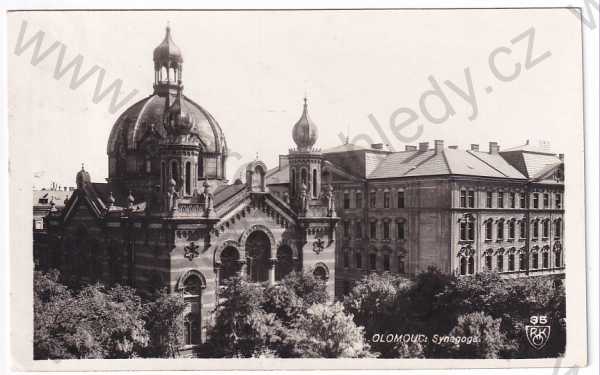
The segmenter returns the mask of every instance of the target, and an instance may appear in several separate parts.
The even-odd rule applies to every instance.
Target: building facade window
[[[383,199],[384,203],[384,208],[390,208],[390,192],[388,191],[384,191]]]
[[[404,274],[406,273],[405,266],[405,258],[403,254],[404,253],[402,253],[397,256],[397,263],[398,273],[400,274]]]
[[[546,239],[549,237],[549,220],[547,219],[542,222],[542,237]]]
[[[363,208],[362,199],[362,194],[361,192],[357,192],[355,195],[356,204],[356,208]]]
[[[520,222],[520,238],[522,239],[526,238],[527,230],[526,225],[527,227],[525,219],[522,219]]]
[[[533,252],[532,255],[532,263],[531,265],[532,269],[538,269],[539,267],[539,256],[537,252]]]
[[[532,238],[534,239],[538,239],[539,235],[539,222],[540,221],[536,220],[533,222],[532,229]]]
[[[363,235],[362,234],[362,225],[361,221],[356,221],[354,224],[354,237],[358,239],[361,239]]]
[[[486,254],[485,261],[486,269],[489,271],[493,270],[492,269],[492,255],[488,254],[487,256]]]
[[[473,256],[469,256],[468,261],[468,273],[469,275],[473,275],[475,271],[474,270],[474,258]]]
[[[502,254],[498,254],[500,255],[497,255],[497,259],[496,260],[497,264],[497,268],[498,272],[503,272],[504,266],[504,258]]]
[[[485,239],[488,240],[492,240],[492,228],[493,224],[491,219],[488,219],[485,223]]]
[[[475,206],[475,195],[474,191],[470,190],[472,191],[468,191],[468,207],[470,208],[474,208]]]
[[[397,194],[397,208],[405,208],[405,192],[403,191],[398,191]]]
[[[539,207],[539,193],[533,193],[533,208],[538,209]]]
[[[369,196],[369,207],[372,208],[376,208],[376,192],[374,191],[372,191]]]
[[[467,191],[465,190],[460,190],[460,207],[462,208],[466,208],[467,206]]]
[[[376,221],[372,221],[370,224],[370,239],[376,239],[377,237],[377,223]]]
[[[557,267],[557,268],[562,266],[561,256],[562,254],[561,250],[556,250],[555,253],[555,267]]]
[[[546,251],[545,250],[542,254],[542,267],[545,268],[549,268],[549,253]]]
[[[543,196],[543,206],[544,208],[548,208],[549,206],[549,195],[548,193],[544,193]]]
[[[406,232],[405,231],[405,222],[401,221],[397,222],[397,237],[400,241],[401,240],[405,239]]]
[[[519,256],[519,269],[522,270],[526,270],[527,266],[526,262],[526,258],[524,253],[520,253]]]
[[[556,239],[560,239],[561,238],[562,230],[562,221],[559,219],[557,219],[554,223],[554,236]]]
[[[384,221],[383,224],[383,239],[385,240],[389,240],[390,238],[390,222],[388,221]]]
[[[504,192],[498,192],[498,199],[497,197],[498,203],[498,208],[504,208]]]
[[[386,271],[390,271],[390,255],[388,254],[384,254],[383,257],[383,270]]]
[[[369,256],[369,269],[373,271],[377,270],[377,266],[376,262],[377,258],[375,253],[370,253]]]
[[[519,194],[520,198],[520,208],[526,208],[526,197],[525,193],[521,193]]]
[[[493,202],[493,193],[489,191],[487,192],[486,193],[486,208],[492,208]]]
[[[513,192],[512,191],[509,195],[509,202],[510,208],[515,208],[516,206],[516,194]]]
[[[515,255],[513,254],[509,254],[508,259],[508,270],[510,271],[514,271],[515,269]]]
[[[348,220],[344,220],[346,221],[343,221],[343,236],[345,239],[349,239],[350,237],[350,223]]]
[[[508,222],[508,238],[510,239],[514,239],[515,237],[515,220],[513,219]]]
[[[347,249],[345,249],[343,253],[343,267],[345,268],[349,268],[349,264],[350,262],[349,257],[349,253]]]
[[[460,275],[463,276],[467,274],[467,258],[465,257],[461,257],[460,260]]]
[[[497,240],[501,240],[504,239],[504,220],[500,219],[497,223]]]
[[[460,225],[460,232],[459,237],[460,235],[460,240],[465,241],[473,241],[474,239],[474,222],[469,218],[461,220]]]
[[[350,207],[350,194],[348,192],[344,192],[343,197],[343,208],[345,209],[349,209]]]
[[[555,206],[557,209],[561,209],[562,207],[562,197],[560,193],[556,193],[555,196]]]
[[[362,269],[362,253],[359,251],[358,250],[355,254],[355,265],[357,269]]]

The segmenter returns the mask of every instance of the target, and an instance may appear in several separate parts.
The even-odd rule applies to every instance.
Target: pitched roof
[[[266,185],[281,184],[285,184],[289,183],[289,165],[285,165],[281,167],[276,167],[266,172]]]
[[[511,166],[498,154],[490,154],[483,152],[474,152],[466,150],[450,149],[445,149],[439,153],[434,150],[422,151],[406,151],[393,153],[387,156],[368,177],[369,179],[407,177],[439,175],[464,175],[488,177],[525,179],[521,173]]]

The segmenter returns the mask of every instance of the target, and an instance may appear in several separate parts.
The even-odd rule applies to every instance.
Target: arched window
[[[467,273],[467,261],[466,257],[461,257],[460,260],[460,275],[466,275]]]
[[[192,296],[196,296],[201,294],[202,286],[203,286],[202,281],[198,275],[192,274],[185,278],[183,292],[184,290],[184,295]]]
[[[469,256],[468,263],[468,272],[470,275],[474,274],[474,258],[473,256]]]
[[[195,345],[199,344],[201,339],[200,324],[200,316],[197,314],[190,313],[185,316],[184,321],[184,345]]]
[[[545,268],[549,268],[549,253],[546,251],[545,250],[542,254],[542,267]]]
[[[498,272],[503,272],[504,270],[504,258],[502,254],[498,254],[500,255],[497,255],[497,268]]]
[[[205,177],[204,174],[204,164],[202,156],[199,156],[198,159],[197,170],[197,174],[199,179]]]
[[[539,256],[537,252],[533,252],[532,254],[532,258],[531,265],[532,269],[538,269],[539,267]]]
[[[219,271],[219,284],[223,285],[226,280],[236,275],[240,268],[239,260],[240,256],[238,251],[235,247],[229,246],[222,251],[220,256],[221,260],[221,268]]]
[[[187,195],[191,194],[191,163],[188,161],[185,166],[185,191]]]
[[[317,265],[314,270],[313,273],[314,277],[316,278],[324,281],[327,280],[328,276],[328,271],[324,265]]]
[[[291,194],[294,195],[295,195],[296,189],[296,170],[294,169],[292,169],[291,178]]]
[[[508,270],[510,271],[514,271],[515,269],[515,255],[513,254],[509,254],[508,261]]]
[[[315,169],[313,169],[312,182],[312,195],[315,199],[316,198],[318,193],[317,190],[317,170]]]
[[[562,266],[562,262],[561,258],[562,254],[561,250],[556,250],[555,253],[555,267],[557,267],[557,268]]]
[[[171,177],[175,182],[177,185],[179,182],[179,174],[178,165],[176,161],[172,161],[171,166]]]
[[[293,271],[294,267],[293,257],[292,250],[289,246],[285,245],[281,245],[277,251],[276,276],[276,280],[281,280],[286,276]]]
[[[263,282],[268,280],[268,275],[270,256],[270,250],[271,244],[268,236],[262,231],[253,231],[248,237],[246,241],[246,253],[248,256],[248,274],[251,282]]]
[[[308,181],[307,170],[303,168],[302,170],[301,168],[301,182],[303,185],[307,185],[308,183]]]

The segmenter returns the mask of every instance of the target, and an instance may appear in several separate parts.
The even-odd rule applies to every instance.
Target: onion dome
[[[307,100],[308,99],[304,98],[304,106],[302,114],[300,118],[293,127],[292,136],[293,139],[296,144],[299,151],[310,151],[316,142],[318,137],[318,129],[316,125],[310,118],[308,114],[307,105]]]
[[[90,174],[86,171],[85,171],[83,163],[82,164],[81,170],[77,173],[76,178],[76,183],[78,188],[80,188],[85,184],[87,184],[91,182]]]
[[[162,42],[154,49],[153,56],[155,67],[159,67],[163,66],[168,67],[174,67],[180,65],[183,61],[181,50],[176,46],[171,37],[171,32],[169,26],[167,26],[165,36]]]

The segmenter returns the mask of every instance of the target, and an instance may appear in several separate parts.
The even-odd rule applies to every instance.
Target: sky
[[[582,109],[581,40],[579,20],[565,9],[505,10],[292,11],[68,12],[13,12],[8,15],[8,53],[9,155],[11,166],[30,170],[34,187],[47,187],[53,182],[65,186],[75,186],[75,175],[83,163],[95,182],[102,182],[107,176],[106,144],[111,129],[119,114],[132,104],[152,93],[153,73],[152,51],[163,39],[167,22],[171,27],[173,39],[182,51],[184,93],[211,113],[223,129],[232,155],[228,163],[229,178],[234,179],[237,167],[258,157],[270,167],[276,167],[278,156],[294,146],[290,131],[300,116],[304,95],[308,97],[310,116],[320,129],[316,146],[325,149],[339,145],[347,138],[361,145],[382,142],[399,151],[407,144],[443,139],[446,144],[466,148],[474,142],[486,150],[489,141],[499,142],[501,149],[523,144],[528,139],[549,141],[554,152],[567,153],[580,143],[583,132]],[[111,93],[100,100],[93,100],[100,72],[104,72],[103,90],[116,80],[123,82],[119,99],[128,101],[117,111],[111,111]],[[72,83],[73,69],[62,74],[55,69],[62,53],[63,68],[80,54],[81,64],[81,83]],[[35,43],[26,43],[41,31],[40,53],[49,53],[32,62]]]

